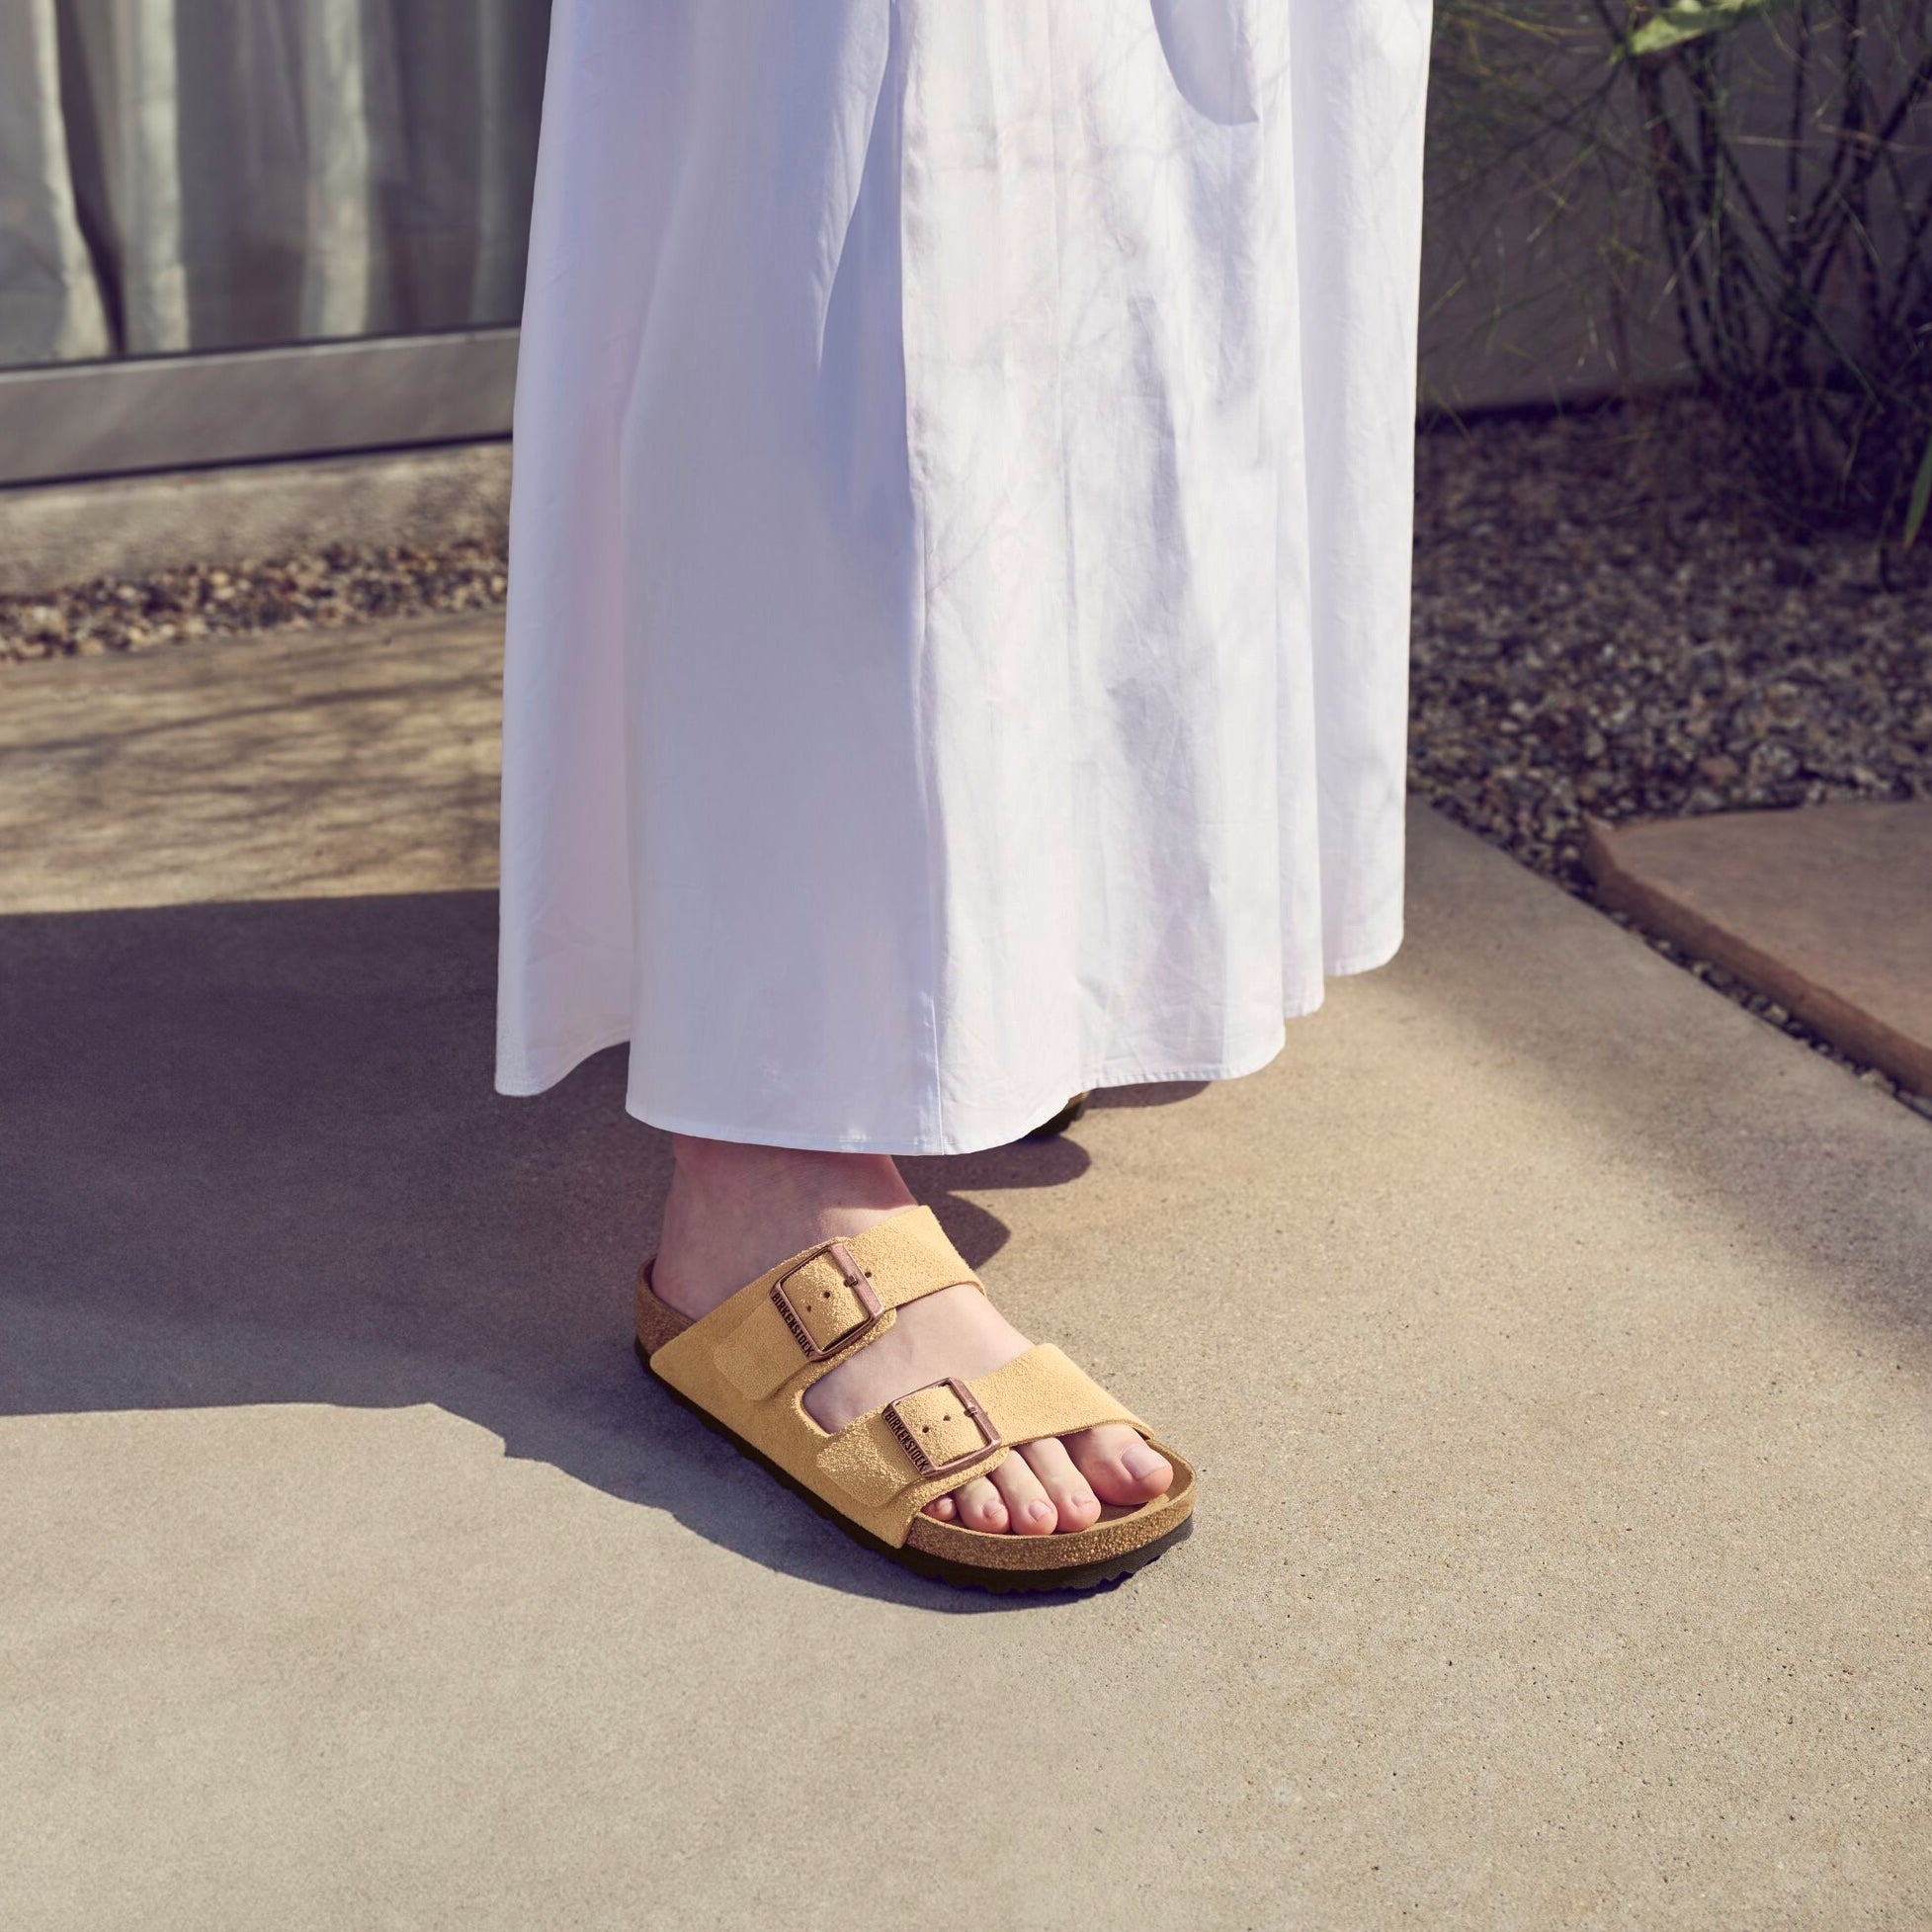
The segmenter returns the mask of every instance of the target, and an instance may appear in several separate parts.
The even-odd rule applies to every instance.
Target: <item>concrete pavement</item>
[[[1266,1072],[1216,1088],[1108,1095],[1065,1140],[909,1166],[1007,1308],[1141,1406],[1203,1469],[1198,1534],[1140,1577],[1091,1599],[1017,1608],[920,1583],[857,1551],[657,1397],[630,1356],[625,1300],[665,1174],[662,1138],[623,1117],[616,1052],[535,1101],[491,1096],[490,626],[474,624],[13,669],[0,685],[0,1921],[17,1928],[1159,1926],[1917,1927],[1932,1916],[1932,1128],[1701,986],[1606,920],[1424,810],[1414,816],[1410,941],[1392,967],[1340,984]],[[1178,1321],[1148,1291],[1183,1284]]]

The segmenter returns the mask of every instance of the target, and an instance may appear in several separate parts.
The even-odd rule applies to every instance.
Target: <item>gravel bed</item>
[[[0,598],[0,663],[153,649],[213,634],[317,628],[337,629],[379,620],[491,609],[502,604],[508,577],[504,545],[468,541],[432,553],[412,548],[369,549],[334,546],[309,555],[217,567],[190,565],[135,582],[110,578],[42,596]]]
[[[1586,814],[1608,823],[1740,808],[1932,797],[1932,538],[1905,555],[1849,533],[1820,533],[1801,542],[1773,527],[1726,475],[1716,422],[1703,404],[1679,396],[1635,409],[1440,427],[1418,438],[1410,779],[1444,812],[1585,898],[1593,895],[1579,856]],[[1886,1076],[1835,1051],[1782,1008],[1665,941],[1657,949],[1769,1021],[1893,1093]],[[1930,1116],[1932,1101],[1899,1095]]]
[[[1820,533],[1801,542],[1774,528],[1726,476],[1715,419],[1699,402],[1679,397],[1562,417],[1497,417],[1430,429],[1417,438],[1411,783],[1448,814],[1577,894],[1592,896],[1578,856],[1586,814],[1607,821],[1852,798],[1932,798],[1932,537],[1905,556],[1851,534]],[[331,548],[309,556],[219,568],[188,567],[135,583],[108,580],[44,597],[0,599],[0,663],[158,647],[217,632],[347,626],[378,619],[491,609],[503,603],[507,565],[502,545],[462,544],[440,552]],[[1652,945],[1782,1029],[1854,1067],[1781,1008],[1664,941]],[[1932,1099],[1899,1096],[1931,1115]],[[1860,1076],[1895,1092],[1874,1068]]]

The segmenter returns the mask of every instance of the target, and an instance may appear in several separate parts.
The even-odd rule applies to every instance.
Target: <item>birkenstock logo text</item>
[[[883,1412],[889,1427],[915,1469],[923,1472],[930,1472],[935,1465],[894,1405],[888,1405]]]
[[[783,1319],[794,1339],[802,1351],[808,1355],[817,1354],[817,1344],[798,1315],[780,1287],[775,1285],[771,1291],[770,1299]]]

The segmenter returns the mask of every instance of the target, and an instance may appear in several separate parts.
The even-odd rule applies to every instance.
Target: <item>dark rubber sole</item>
[[[634,1349],[646,1374],[671,1399],[861,1547],[914,1573],[959,1587],[975,1588],[998,1594],[1080,1592],[1104,1587],[1147,1565],[1192,1532],[1193,1511],[1166,1534],[1130,1552],[1076,1568],[1037,1570],[982,1567],[961,1564],[913,1547],[891,1547],[843,1515],[655,1373],[640,1340]]]

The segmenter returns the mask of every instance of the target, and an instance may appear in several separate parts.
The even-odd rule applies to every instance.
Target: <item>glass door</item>
[[[199,418],[226,392],[234,425],[179,452],[184,462],[296,453],[304,368],[315,372],[323,447],[344,448],[334,398],[355,393],[356,345],[368,369],[386,368],[378,440],[393,444],[477,432],[438,389],[475,389],[484,366],[501,380],[520,304],[549,0],[5,0],[0,6],[0,480],[167,464],[168,370],[196,393]],[[101,427],[160,427],[118,457]],[[273,448],[249,450],[246,418],[257,418]],[[249,353],[269,350],[274,370],[248,370]],[[23,448],[51,431],[56,448]],[[92,394],[97,422],[80,422]]]

